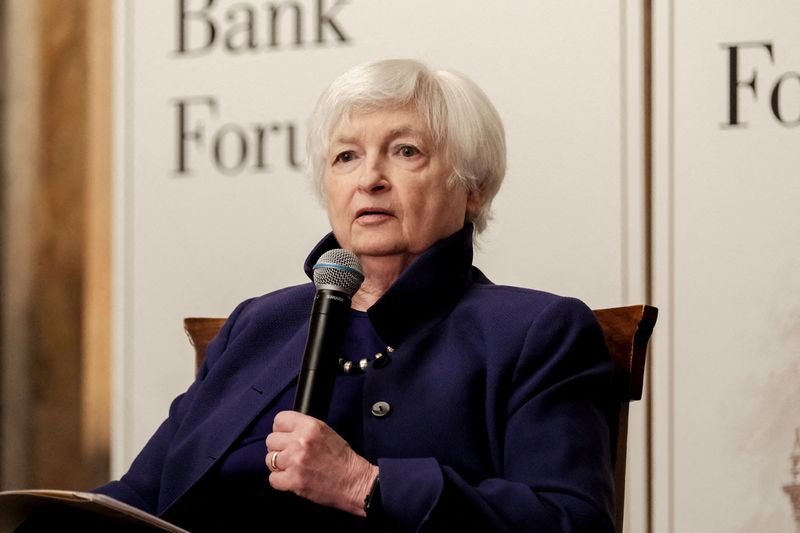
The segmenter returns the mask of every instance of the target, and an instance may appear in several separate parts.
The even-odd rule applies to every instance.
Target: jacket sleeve
[[[466,531],[613,532],[613,478],[610,445],[610,423],[617,405],[611,394],[611,363],[601,330],[592,312],[579,300],[562,298],[546,307],[530,324],[515,367],[509,371],[510,387],[503,414],[505,425],[502,435],[501,471],[494,477],[469,483],[457,471],[433,458],[378,459],[386,526],[393,531]]]
[[[225,350],[237,318],[251,300],[247,300],[239,305],[232,313],[215,338],[207,347],[205,359],[198,372],[195,380],[187,390],[172,401],[168,415],[134,460],[129,469],[119,480],[115,480],[91,490],[92,492],[104,494],[152,514],[156,513],[164,463],[174,436],[180,425],[198,390],[202,385],[208,373]]]

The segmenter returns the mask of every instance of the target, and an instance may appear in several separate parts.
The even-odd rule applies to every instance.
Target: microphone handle
[[[307,340],[295,396],[293,410],[312,416],[324,421],[328,413],[338,366],[338,360],[351,301],[347,294],[339,291],[325,288],[317,290],[312,309]]]

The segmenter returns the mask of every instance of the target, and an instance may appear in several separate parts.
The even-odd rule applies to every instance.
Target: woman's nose
[[[386,174],[385,163],[382,157],[368,157],[364,166],[363,171],[359,179],[359,190],[366,192],[377,192],[385,190],[389,188],[389,182]]]

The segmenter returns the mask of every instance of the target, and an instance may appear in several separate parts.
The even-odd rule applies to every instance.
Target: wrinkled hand
[[[364,517],[363,503],[372,482],[378,473],[378,468],[354,452],[347,442],[343,439],[325,423],[313,417],[293,411],[282,411],[277,414],[273,423],[273,432],[267,436],[266,443],[268,451],[265,460],[267,466],[271,471],[269,482],[272,487],[278,490],[291,492],[322,505],[335,508]],[[274,452],[279,453],[272,465]]]

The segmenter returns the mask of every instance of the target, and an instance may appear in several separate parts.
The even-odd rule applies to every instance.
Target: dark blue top
[[[540,291],[492,284],[472,263],[472,226],[466,227],[434,245],[415,260],[368,311],[369,321],[381,339],[394,348],[390,365],[369,370],[361,379],[360,401],[344,401],[344,410],[360,428],[362,456],[379,467],[384,521],[379,528],[391,531],[462,531],[613,532],[613,477],[609,414],[616,411],[611,390],[611,363],[601,330],[591,310],[580,301]],[[300,370],[315,289],[309,282],[240,303],[209,347],[204,362],[192,387],[173,401],[166,419],[121,479],[96,490],[170,520],[185,508],[190,516],[206,511],[192,494],[220,465],[269,406],[279,403]],[[276,502],[264,508],[264,530],[288,523],[295,531],[314,530],[318,515]],[[324,530],[350,531],[357,518],[309,504],[332,519]],[[239,516],[218,501],[207,505],[222,524],[230,524]],[[321,254],[339,245],[331,234],[309,256],[306,266],[309,271]],[[389,413],[370,414],[370,405],[383,401]]]
[[[297,383],[291,382],[264,410],[251,424],[226,454],[204,477],[187,496],[181,506],[181,511],[176,510],[171,519],[192,532],[213,531],[265,531],[266,524],[273,522],[269,511],[278,507],[288,514],[295,513],[302,517],[303,527],[323,527],[332,523],[348,522],[348,531],[359,531],[366,527],[363,519],[335,510],[313,505],[298,497],[272,489],[268,481],[269,471],[265,462],[267,451],[265,439],[272,432],[273,420],[278,412],[292,409]],[[336,379],[327,422],[358,454],[363,454],[362,416],[352,416],[362,405],[363,373],[358,372],[349,375],[339,374]],[[372,326],[366,312],[351,310],[344,336],[341,356],[356,363],[363,358],[372,359],[376,352],[385,352],[386,345],[379,337]]]

